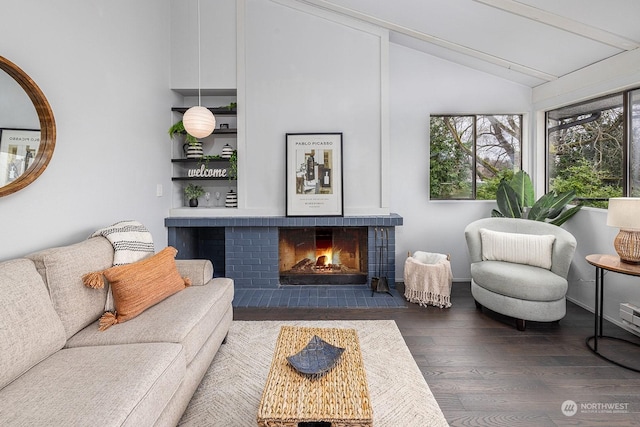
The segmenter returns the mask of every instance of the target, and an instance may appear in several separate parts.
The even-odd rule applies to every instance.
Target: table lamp
[[[640,198],[636,197],[621,197],[619,198],[610,198],[608,208],[607,225],[621,229],[614,240],[614,247],[622,262],[634,264],[640,263]]]

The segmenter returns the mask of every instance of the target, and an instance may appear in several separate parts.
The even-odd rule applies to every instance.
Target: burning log
[[[310,269],[314,266],[314,262],[308,258],[304,258],[293,266],[291,270],[293,271],[298,270],[306,270]]]

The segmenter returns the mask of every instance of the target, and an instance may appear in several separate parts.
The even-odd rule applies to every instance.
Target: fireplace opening
[[[279,261],[280,283],[290,285],[349,284],[362,284],[367,283],[368,266],[367,233],[367,227],[309,227],[305,228],[279,228]]]

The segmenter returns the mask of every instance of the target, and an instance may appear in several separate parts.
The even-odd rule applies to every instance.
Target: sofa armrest
[[[196,259],[190,259],[184,260],[176,259],[176,265],[179,272],[182,277],[187,277],[192,280],[191,286],[201,286],[209,282],[213,277],[214,269],[210,260]]]

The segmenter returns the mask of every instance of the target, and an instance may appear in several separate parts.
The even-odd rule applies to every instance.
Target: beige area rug
[[[257,413],[280,327],[286,325],[340,328],[352,328],[357,330],[366,371],[374,417],[374,427],[427,427],[448,426],[442,412],[407,347],[394,321],[233,321],[226,343],[221,347],[183,416],[180,426],[248,427],[257,425]]]

